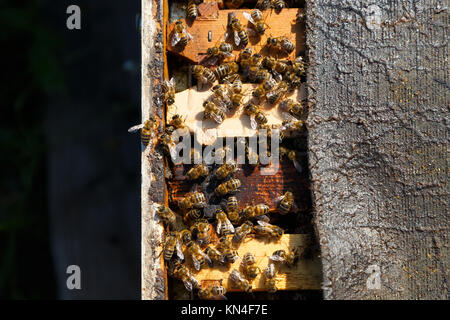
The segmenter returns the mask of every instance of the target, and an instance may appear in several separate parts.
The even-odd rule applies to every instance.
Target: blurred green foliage
[[[0,127],[0,144],[2,155],[0,162],[2,170],[0,187],[0,299],[49,299],[56,298],[56,285],[50,249],[49,228],[47,201],[47,185],[46,150],[44,130],[44,118],[46,98],[49,94],[64,94],[65,90],[62,69],[56,57],[56,50],[60,44],[57,35],[46,27],[42,13],[42,3],[36,0],[24,2],[15,0],[2,0],[0,14],[0,40],[3,52],[0,93],[1,108]]]

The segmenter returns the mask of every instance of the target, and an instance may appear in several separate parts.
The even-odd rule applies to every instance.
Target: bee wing
[[[128,129],[128,132],[133,133],[143,128],[144,126],[144,124],[140,124],[133,126]]]
[[[226,223],[227,227],[230,231],[231,233],[235,233],[235,229],[231,222],[227,219],[225,223]]]
[[[280,82],[282,79],[282,75],[276,71],[274,70],[272,70],[272,74],[274,79],[278,82]]]
[[[213,263],[209,256],[207,255],[203,252],[201,252],[202,255],[210,267],[213,267]]]
[[[206,65],[211,66],[215,65],[218,62],[219,58],[218,56],[213,56],[209,58],[208,58],[205,63]]]
[[[230,274],[230,276],[229,276],[232,281],[236,282],[240,282],[244,280],[244,279],[240,272],[234,269]]]
[[[251,14],[247,13],[248,12],[243,12],[244,17],[248,20],[254,25],[255,25],[255,22],[252,17]]]
[[[251,128],[254,130],[258,129],[257,128],[257,123],[255,117],[255,115],[250,115],[250,120]]]
[[[295,159],[293,161],[294,166],[299,173],[303,172],[302,171],[302,167],[300,163],[300,162]]]
[[[196,259],[195,255],[192,255],[192,260],[194,267],[197,271],[199,271],[201,267],[200,261]]]
[[[178,239],[177,242],[176,246],[177,256],[181,259],[179,260],[184,260],[184,255],[182,251],[182,248],[181,243]]]
[[[186,36],[190,39],[188,40],[192,40],[195,38],[188,32],[186,32]]]
[[[183,281],[184,284],[186,289],[191,292],[192,292],[193,288],[193,285],[190,279],[188,280]]]
[[[179,33],[178,32],[174,32],[174,33],[171,39],[171,46],[174,47],[176,46],[181,39],[181,37]]]
[[[216,231],[219,236],[221,233],[222,221],[218,220],[217,222]]]
[[[284,262],[285,260],[284,258],[278,255],[272,255],[268,258],[273,261]]]
[[[238,31],[234,31],[234,41],[236,45],[236,46],[240,46],[239,45],[241,41],[241,40],[237,32]]]
[[[175,79],[176,78],[172,77],[169,82],[169,84],[171,87],[175,87],[176,83],[175,85]]]
[[[298,121],[298,119],[294,117],[294,116],[287,112],[282,112],[282,116],[285,120],[292,121]]]
[[[262,216],[258,216],[254,218],[259,222],[259,221],[263,222],[267,222],[267,224],[270,220],[270,218],[266,215],[260,215]]]
[[[282,201],[285,197],[285,194],[282,195],[276,199],[277,204],[278,203]]]
[[[223,55],[226,57],[230,58],[234,58],[236,56],[230,52],[223,52]]]

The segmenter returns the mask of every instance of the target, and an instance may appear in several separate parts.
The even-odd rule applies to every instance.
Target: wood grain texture
[[[320,240],[324,273],[323,289],[325,299],[448,299],[449,240],[448,198],[448,114],[449,96],[448,73],[448,48],[449,14],[440,1],[430,0],[383,1],[350,0],[338,5],[333,0],[321,1],[312,0],[307,7],[309,62],[308,77],[310,109],[308,124],[310,163],[316,214],[315,222]]]
[[[170,40],[173,34],[174,22],[167,25],[167,36],[168,50],[183,57],[194,63],[199,63],[205,58],[205,54],[208,48],[213,46],[217,43],[225,40],[225,36],[228,20],[228,14],[235,11],[239,20],[246,29],[252,29],[251,24],[243,15],[244,11],[250,13],[252,9],[224,10],[219,10],[215,13],[211,12],[210,3],[205,3],[200,6],[207,6],[209,10],[203,9],[199,10],[208,12],[207,16],[199,17],[193,22],[182,19],[184,23],[187,27],[187,31],[195,38],[183,48],[170,46]],[[289,56],[285,54],[279,54],[280,59],[288,57],[293,59],[305,50],[305,41],[304,24],[293,24],[299,11],[303,13],[303,9],[293,8],[289,9],[284,9],[278,14],[271,10],[264,11],[263,15],[267,16],[266,23],[271,27],[266,30],[266,35],[260,36],[255,33],[251,37],[252,31],[250,31],[249,42],[248,46],[254,47],[252,48],[266,56],[269,52],[265,46],[267,36],[285,36],[295,44],[296,48]],[[233,53],[237,58],[240,48],[235,48]],[[208,41],[208,32],[211,31],[212,36],[211,41]],[[226,41],[232,43],[232,38]],[[273,49],[272,54],[277,53]]]
[[[244,98],[241,106],[235,110],[228,113],[224,121],[220,125],[210,119],[204,119],[203,114],[203,102],[212,96],[212,92],[209,90],[200,91],[196,88],[192,88],[176,93],[175,103],[168,108],[167,115],[168,122],[174,114],[179,114],[185,119],[185,123],[189,128],[190,132],[197,130],[203,134],[200,143],[207,145],[212,144],[216,137],[246,137],[254,135],[256,131],[251,128],[249,115],[244,114],[243,106],[251,99],[251,92],[258,84],[243,84],[243,89],[248,95]],[[279,108],[278,104],[272,105],[265,102],[259,106],[266,116],[269,125],[274,125],[280,127],[284,119],[282,115],[283,110]],[[290,99],[298,101],[302,101],[306,95],[304,85],[302,87],[291,92],[286,95],[284,99]]]
[[[160,224],[155,221],[155,203],[163,203],[167,201],[167,193],[165,184],[164,157],[156,148],[156,136],[146,148],[142,148],[141,167],[142,173],[141,196],[142,226],[142,266],[141,271],[142,299],[156,300],[167,299],[168,294],[167,287],[167,276],[162,257],[158,257],[163,239],[163,229]],[[142,36],[141,40],[142,50],[142,106],[142,121],[147,120],[151,115],[155,117],[159,125],[158,132],[162,131],[164,124],[164,113],[163,106],[158,97],[161,95],[161,83],[164,77],[164,63],[163,10],[164,4],[162,0],[142,0]]]
[[[321,288],[321,273],[320,260],[317,254],[307,259],[299,259],[298,263],[291,267],[277,264],[277,286],[279,290],[316,290]],[[310,246],[310,241],[308,235],[298,234],[285,234],[278,242],[258,239],[245,240],[237,250],[239,256],[243,257],[247,252],[251,252],[255,256],[256,264],[261,270],[265,269],[269,262],[269,258],[275,250],[293,250],[297,248],[300,254]],[[235,291],[239,291],[232,283],[229,279],[229,273],[234,269],[238,270],[242,272],[241,259],[227,266],[219,266],[212,268],[206,268],[194,273],[196,277],[202,284],[202,286],[206,286],[214,282],[220,283],[230,292]],[[259,274],[252,282],[253,291],[266,291],[264,275]]]

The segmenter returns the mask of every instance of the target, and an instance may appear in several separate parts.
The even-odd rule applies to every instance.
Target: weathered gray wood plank
[[[308,122],[310,159],[316,215],[315,221],[322,251],[324,282],[324,298],[329,299],[448,299],[449,242],[447,173],[448,111],[448,15],[446,3],[437,0],[405,1],[347,1],[311,1],[307,7],[307,39],[311,64],[309,70],[309,98],[312,104]],[[379,275],[380,287],[375,282]]]

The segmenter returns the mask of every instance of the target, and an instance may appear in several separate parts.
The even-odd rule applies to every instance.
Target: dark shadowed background
[[[128,127],[140,121],[140,36],[135,22],[140,10],[140,1],[28,1],[6,0],[1,2],[0,34],[3,52],[0,97],[2,103],[0,134],[2,176],[0,182],[0,299],[101,299],[109,298],[140,299],[140,151],[139,138],[127,132]],[[66,25],[66,9],[71,3],[81,7],[81,30],[67,30]],[[81,269],[81,290],[67,290],[66,285],[66,267],[77,264]]]

